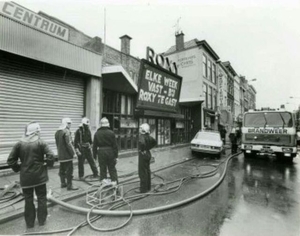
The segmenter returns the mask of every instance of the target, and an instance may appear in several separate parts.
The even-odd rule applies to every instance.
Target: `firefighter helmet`
[[[141,125],[140,128],[140,133],[145,134],[146,133],[150,133],[150,126],[146,123],[145,123]]]
[[[32,122],[28,124],[26,128],[26,134],[27,136],[39,131],[40,133],[41,129],[39,123],[35,122]]]

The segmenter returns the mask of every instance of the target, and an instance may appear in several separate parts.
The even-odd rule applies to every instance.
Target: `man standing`
[[[36,216],[36,211],[34,203],[34,191],[36,195],[38,204],[37,211],[37,218],[40,225],[44,225],[46,221],[48,213],[47,210],[47,200],[46,193],[47,195],[46,183],[49,179],[47,169],[45,162],[52,167],[54,162],[54,156],[48,145],[40,137],[41,128],[37,122],[31,122],[26,127],[24,136],[13,148],[8,158],[7,163],[15,172],[20,172],[20,182],[25,200],[25,210],[24,215],[27,227],[28,228],[33,228]],[[45,155],[47,159],[43,159]],[[18,164],[18,160],[20,160],[20,164]]]
[[[232,130],[230,134],[229,133],[229,138],[231,142],[231,153],[233,154],[237,153],[238,144],[236,143],[238,142],[236,129],[234,128],[232,128]]]
[[[147,192],[151,190],[151,175],[150,166],[151,154],[150,150],[157,144],[156,140],[152,137],[150,135],[150,126],[146,123],[145,123],[140,126],[139,133],[138,152],[139,150],[138,165],[138,172],[140,180],[140,190],[135,191],[138,193],[143,193]]]
[[[88,162],[93,173],[93,177],[95,178],[99,177],[97,168],[94,160],[92,156],[92,152],[91,148],[92,142],[91,132],[89,128],[89,119],[85,117],[82,120],[82,122],[79,127],[75,134],[74,144],[76,152],[78,156],[78,175],[80,180],[83,180],[84,174],[84,163],[86,158]]]
[[[226,144],[226,135],[227,131],[226,131],[225,127],[222,127],[220,131],[220,135],[224,145]]]
[[[118,179],[116,167],[115,168],[118,158],[118,149],[116,140],[115,135],[113,131],[109,129],[110,125],[108,119],[105,117],[101,119],[100,124],[101,127],[98,129],[94,136],[93,153],[94,156],[98,155],[98,159],[100,168],[100,181],[107,179],[107,168],[113,185],[118,183]]]
[[[72,182],[73,176],[73,158],[77,158],[77,157],[74,146],[73,146],[70,128],[72,122],[70,118],[63,118],[62,121],[61,125],[57,131],[56,130],[55,137],[58,155],[58,160],[60,164],[59,170],[59,174],[61,181],[61,188],[63,188],[67,187],[67,190],[78,190],[78,188],[73,186]]]

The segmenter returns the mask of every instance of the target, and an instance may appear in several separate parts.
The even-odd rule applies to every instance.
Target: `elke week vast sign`
[[[149,62],[145,60],[141,60],[141,68],[139,82],[139,90],[137,102],[137,108],[142,108],[146,109],[167,111],[172,112],[176,112],[178,108],[179,99],[181,86],[181,77],[176,75]]]
[[[13,2],[1,2],[0,0],[0,14],[1,14],[15,20],[44,32],[58,38],[68,41],[69,37],[69,29],[51,21],[25,8]]]

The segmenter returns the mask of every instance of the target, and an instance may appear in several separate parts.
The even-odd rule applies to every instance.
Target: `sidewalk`
[[[58,170],[59,164],[56,162],[54,168],[48,169],[49,181],[47,184],[47,188],[52,190],[53,196],[63,201],[66,201],[80,196],[84,196],[89,185],[82,181],[78,181],[78,170],[77,161],[74,161],[74,179],[73,184],[80,189],[76,191],[68,191],[64,188],[60,188],[60,179],[58,175]],[[180,145],[172,146],[161,148],[152,149],[152,154],[155,158],[155,162],[151,164],[151,170],[154,171],[165,166],[191,158],[189,144],[184,144]],[[120,153],[117,168],[120,185],[127,179],[133,177],[127,175],[133,173],[137,174],[138,166],[138,159],[137,152],[129,152],[125,153]],[[16,218],[23,216],[24,208],[24,200],[23,200],[5,208],[1,208],[5,205],[10,203],[11,201],[4,203],[0,203],[0,220],[0,224]],[[15,174],[10,170],[4,170],[0,172],[0,195],[5,185],[9,185],[15,181],[19,181],[19,174]],[[92,175],[92,172],[89,165],[86,162],[85,167],[85,176]],[[48,206],[52,206],[52,203],[48,202]],[[98,182],[92,182],[95,184]]]

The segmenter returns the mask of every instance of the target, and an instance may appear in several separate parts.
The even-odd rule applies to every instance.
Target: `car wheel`
[[[191,151],[192,155],[192,156],[196,156],[196,152],[195,151]]]

